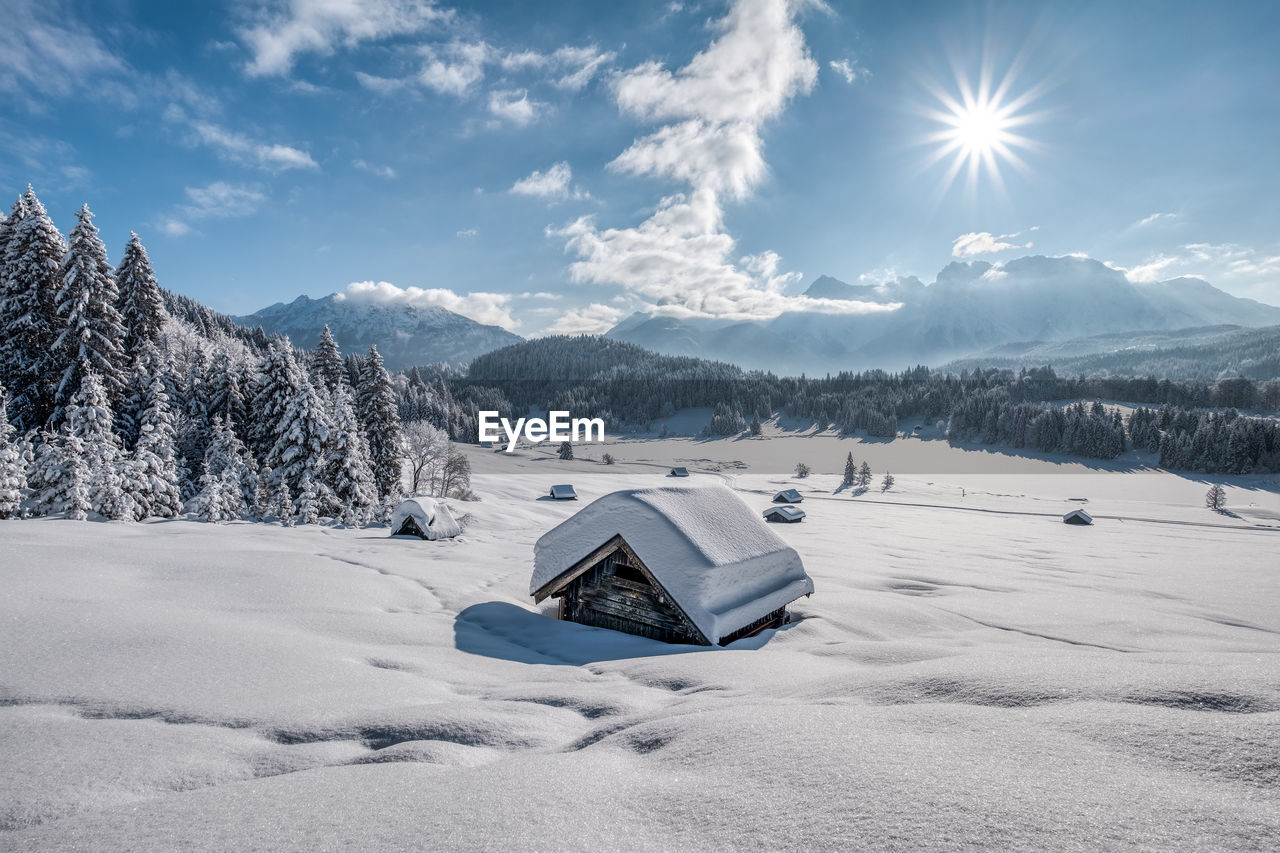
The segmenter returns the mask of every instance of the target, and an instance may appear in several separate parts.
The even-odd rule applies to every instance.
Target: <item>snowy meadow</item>
[[[779,466],[735,464],[740,443],[675,440],[616,443],[617,464],[468,448],[477,502],[451,502],[471,517],[460,538],[430,542],[388,536],[387,528],[165,520],[139,524],[33,519],[0,523],[4,568],[0,819],[5,847],[28,850],[357,848],[740,849],[744,837],[768,847],[1267,849],[1280,837],[1280,665],[1280,581],[1275,562],[1280,510],[1274,478],[1238,478],[1229,484],[1227,515],[1202,507],[1203,484],[1164,473],[1089,472],[1047,476],[1054,463],[1024,460],[1021,473],[899,474],[892,490],[849,493],[836,475],[782,476]],[[527,596],[534,540],[588,501],[619,488],[661,484],[664,465],[688,463],[695,479],[721,479],[759,509],[783,486],[804,494],[805,522],[773,527],[800,554],[817,590],[791,607],[792,623],[724,648],[677,646],[559,621]],[[1082,504],[1096,516],[1092,528],[1062,525],[1060,513]],[[580,502],[544,500],[550,482],[574,482]]]

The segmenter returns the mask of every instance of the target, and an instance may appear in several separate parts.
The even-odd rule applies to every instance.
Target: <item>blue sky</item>
[[[434,4],[409,0],[338,0],[216,4],[10,0],[0,43],[0,186],[15,196],[30,180],[64,231],[82,202],[91,203],[114,261],[133,229],[143,237],[164,285],[227,313],[245,313],[301,294],[437,304],[526,335],[553,331],[602,331],[633,310],[751,318],[792,310],[859,310],[799,296],[818,274],[867,283],[913,273],[926,282],[953,259],[998,261],[1024,254],[1088,254],[1142,282],[1195,273],[1230,292],[1280,305],[1280,4],[857,2],[600,2]],[[984,68],[998,97],[966,112],[962,91],[980,92]],[[946,180],[954,158],[967,150],[990,164]],[[950,140],[963,146],[931,163]]]

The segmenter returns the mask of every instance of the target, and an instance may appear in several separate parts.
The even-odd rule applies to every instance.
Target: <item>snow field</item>
[[[777,847],[1266,849],[1280,839],[1280,577],[1274,557],[1280,537],[1265,518],[1218,516],[1183,499],[1203,495],[1200,483],[1153,474],[899,476],[895,490],[851,496],[828,474],[802,480],[729,467],[714,475],[759,509],[785,484],[805,493],[805,522],[770,527],[801,554],[817,592],[792,606],[793,624],[720,650],[673,646],[548,619],[526,596],[535,539],[591,500],[614,489],[666,484],[653,465],[556,461],[471,451],[478,502],[453,506],[475,516],[460,538],[429,543],[387,538],[388,530],[174,522],[135,525],[39,520],[0,523],[5,594],[0,603],[0,846],[26,850],[443,848],[634,849]],[[1276,492],[1252,480],[1228,488],[1229,508],[1276,509]],[[1099,520],[1090,528],[1066,527],[1053,515],[1082,504]],[[550,481],[575,483],[580,502],[541,500]]]

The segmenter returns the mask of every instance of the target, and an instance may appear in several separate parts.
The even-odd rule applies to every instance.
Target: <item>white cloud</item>
[[[62,97],[75,93],[86,79],[98,77],[103,74],[118,74],[127,71],[124,61],[107,48],[90,29],[78,23],[77,16],[55,3],[29,0],[13,0],[5,4],[5,22],[0,28],[0,92],[17,96],[34,108],[43,108],[42,97]]]
[[[488,104],[488,112],[498,119],[510,122],[518,126],[523,126],[529,124],[537,118],[538,112],[545,104],[530,100],[526,90],[496,90],[490,93]]]
[[[421,83],[439,93],[463,97],[484,78],[484,65],[494,56],[494,51],[483,41],[471,43],[455,41],[443,47],[427,46],[423,50],[428,58],[417,78]]]
[[[179,220],[170,218],[166,218],[159,223],[158,227],[161,232],[172,237],[181,237],[191,233],[192,229],[188,224]]]
[[[424,289],[416,287],[402,288],[387,282],[364,281],[350,283],[344,292],[337,295],[337,299],[384,304],[404,304],[416,307],[438,307],[457,313],[484,324],[510,328],[516,325],[511,315],[509,305],[512,296],[505,294],[478,292],[459,294],[447,288]]]
[[[735,260],[736,240],[724,231],[722,197],[744,199],[766,173],[761,132],[764,123],[780,114],[792,98],[813,88],[818,68],[793,17],[798,5],[782,0],[737,0],[717,25],[718,37],[686,65],[674,72],[651,60],[613,78],[616,102],[625,114],[663,126],[636,141],[609,164],[611,169],[629,174],[679,180],[689,185],[689,191],[661,199],[653,216],[634,228],[599,228],[592,217],[582,217],[547,234],[564,238],[567,250],[578,257],[569,269],[573,281],[620,286],[652,303],[646,310],[683,316],[704,315],[763,318],[791,310],[862,311],[883,310],[883,306],[786,296],[783,289],[796,280],[796,274],[779,274],[779,257],[771,251]]]
[[[1131,283],[1151,283],[1161,280],[1163,271],[1169,267],[1179,262],[1178,257],[1163,255],[1155,255],[1142,264],[1127,268],[1108,262],[1107,265],[1124,273]]]
[[[375,164],[371,164],[362,159],[357,159],[353,161],[353,166],[361,170],[377,176],[388,179],[392,179],[396,177],[396,171],[391,166],[380,166]]]
[[[468,228],[466,229],[459,230],[455,233],[457,237],[463,239],[472,239],[478,236],[479,232],[477,228]]]
[[[389,78],[368,74],[362,71],[356,71],[355,76],[359,84],[363,87],[378,94],[386,96],[396,93],[403,89],[408,85],[407,81],[397,78]]]
[[[257,142],[243,133],[230,130],[211,121],[189,117],[178,104],[171,104],[164,110],[164,118],[173,123],[185,125],[189,132],[189,138],[192,143],[209,147],[226,159],[272,171],[282,171],[292,169],[319,169],[318,165],[306,151],[282,144]]]
[[[567,335],[590,334],[602,334],[616,325],[623,313],[620,309],[598,303],[593,303],[585,307],[571,310],[560,317],[546,329],[546,334],[563,334]]]
[[[653,304],[646,309],[654,313],[685,317],[713,315],[740,319],[768,318],[789,311],[817,311],[852,314],[894,310],[899,306],[785,295],[784,288],[798,279],[798,273],[778,274],[779,257],[770,251],[732,261],[736,241],[722,230],[722,213],[712,191],[702,189],[689,196],[679,195],[663,199],[656,213],[636,228],[598,229],[591,217],[582,217],[560,229],[548,230],[551,235],[566,238],[566,249],[581,258],[570,265],[570,276],[575,282],[619,285]]]
[[[531,196],[559,200],[571,197],[575,199],[589,198],[589,193],[577,187],[571,187],[572,175],[571,166],[566,162],[562,161],[552,165],[545,172],[536,170],[526,177],[516,181],[508,191],[512,194]]]
[[[452,11],[440,8],[428,0],[277,0],[252,25],[241,28],[238,33],[252,56],[245,69],[250,76],[284,75],[288,73],[299,55],[309,53],[328,56],[339,46],[351,48],[365,42],[422,32],[435,23],[447,21],[453,17]]]
[[[972,232],[958,236],[953,240],[952,257],[967,258],[985,254],[990,254],[1010,250],[1031,248],[1034,244],[1029,241],[1024,244],[1011,243],[1005,241],[1020,236],[1020,232],[995,236],[988,232]]]
[[[848,58],[839,60],[833,60],[828,63],[829,68],[843,78],[847,84],[851,84],[870,77],[872,72]]]
[[[1149,225],[1162,220],[1172,220],[1178,218],[1178,214],[1165,212],[1155,212],[1135,222],[1133,227],[1141,227]]]
[[[189,202],[183,209],[190,218],[203,218],[210,217],[223,218],[247,216],[255,212],[265,199],[265,195],[254,186],[240,185],[232,185],[219,180],[204,187],[188,187],[184,190]]]
[[[192,233],[193,229],[186,220],[199,220],[209,218],[233,218],[251,215],[257,211],[266,197],[256,185],[234,185],[221,181],[216,181],[202,187],[184,187],[187,203],[177,207],[175,215],[164,218],[158,224],[159,229],[168,236],[179,237]]]

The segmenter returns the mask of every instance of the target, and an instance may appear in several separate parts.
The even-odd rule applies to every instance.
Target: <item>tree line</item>
[[[296,351],[287,338],[267,338],[258,330],[245,330],[193,301],[161,290],[142,241],[132,233],[118,265],[112,268],[87,204],[77,212],[77,224],[64,238],[30,186],[0,222],[0,517],[62,513],[76,519],[92,513],[116,520],[193,514],[208,521],[274,518],[286,523],[314,523],[323,517],[357,525],[388,516],[390,505],[401,497],[401,464],[406,452],[399,415],[399,395],[375,347],[364,357],[343,357],[327,328],[313,352]],[[450,473],[455,488],[464,488],[457,470]]]

